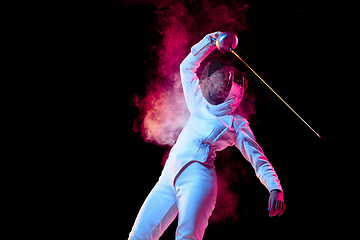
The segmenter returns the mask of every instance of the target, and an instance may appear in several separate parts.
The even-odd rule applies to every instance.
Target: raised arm
[[[183,61],[180,65],[180,69],[182,84],[187,105],[190,112],[192,113],[202,101],[205,101],[202,95],[199,84],[199,79],[196,74],[196,72],[201,63],[216,47],[214,39],[218,39],[217,38],[222,32],[215,32],[207,35],[198,43],[191,48],[191,51],[187,57]]]

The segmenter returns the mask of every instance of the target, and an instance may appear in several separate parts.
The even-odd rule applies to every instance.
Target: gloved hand
[[[191,51],[193,55],[198,57],[200,61],[204,60],[215,48],[216,50],[216,41],[219,36],[222,32],[218,31],[216,32],[210,33],[205,36],[201,41],[194,45],[191,49]]]
[[[205,36],[210,40],[211,40],[213,44],[215,44],[217,39],[219,36],[219,35],[223,33],[224,32],[219,31],[211,33],[210,33]],[[212,41],[213,39],[216,41]]]
[[[285,204],[282,191],[277,190],[272,190],[270,193],[268,204],[268,206],[269,216],[272,217],[277,215],[280,216],[282,215],[285,209]]]

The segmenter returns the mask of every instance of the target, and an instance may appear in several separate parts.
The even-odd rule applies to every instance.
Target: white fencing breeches
[[[175,218],[178,213],[178,226],[176,232],[176,240],[197,240],[202,239],[206,228],[208,224],[208,220],[215,206],[217,191],[217,179],[215,169],[205,166],[198,162],[193,162],[183,171],[177,179],[174,186],[172,186],[168,173],[164,171],[156,184],[144,202],[139,212],[129,237],[129,240],[155,240],[159,238]]]

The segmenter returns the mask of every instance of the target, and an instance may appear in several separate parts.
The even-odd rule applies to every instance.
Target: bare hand
[[[269,216],[272,217],[277,215],[280,216],[282,215],[285,209],[285,204],[282,191],[276,190],[272,190],[270,194],[268,204]]]

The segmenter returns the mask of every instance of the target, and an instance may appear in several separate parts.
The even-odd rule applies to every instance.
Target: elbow
[[[188,65],[186,61],[185,62],[185,58],[180,65],[180,71],[182,72],[186,72],[187,68],[188,70]]]
[[[180,66],[180,70],[181,72],[185,72],[190,71],[195,72],[198,67],[199,67],[200,63],[198,63],[196,57],[195,59],[190,52],[190,54],[181,62]]]
[[[180,70],[181,72],[185,71],[186,67],[185,69],[185,65],[184,60],[180,65]]]

